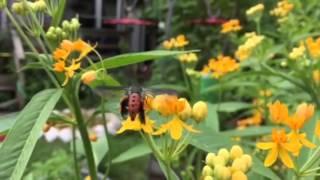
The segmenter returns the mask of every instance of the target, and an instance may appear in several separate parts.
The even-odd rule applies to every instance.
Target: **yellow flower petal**
[[[256,146],[260,149],[264,150],[268,150],[276,146],[275,143],[271,142],[266,142],[264,143],[257,143]]]
[[[288,167],[289,168],[293,168],[294,166],[293,162],[290,156],[287,151],[283,150],[280,149],[279,154],[279,156],[284,165]]]
[[[314,130],[315,135],[319,138],[320,138],[320,120],[318,120],[316,124],[316,126]]]
[[[300,139],[299,139],[302,145],[303,145],[311,149],[316,147],[316,145],[311,142],[306,138],[306,134],[304,133],[302,134],[300,134]]]
[[[277,147],[273,147],[269,152],[264,162],[264,165],[267,167],[271,166],[277,159],[278,155],[278,149]]]
[[[171,124],[170,130],[168,131],[170,131],[170,135],[172,139],[177,140],[179,140],[181,138],[183,129],[182,124],[178,121],[180,120],[173,120]]]

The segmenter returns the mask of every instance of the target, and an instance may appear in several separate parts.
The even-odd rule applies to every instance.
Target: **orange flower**
[[[237,19],[232,19],[222,24],[222,28],[221,33],[226,34],[224,33],[235,32],[241,30],[242,28],[240,24],[240,21]]]
[[[174,47],[175,43],[175,39],[173,38],[169,39],[171,40],[167,40],[162,43],[163,47],[166,49],[172,49]]]
[[[269,150],[269,152],[264,162],[264,166],[268,167],[274,164],[279,157],[283,164],[289,168],[293,168],[294,164],[291,158],[289,153],[297,153],[300,149],[295,143],[289,142],[286,134],[284,130],[282,129],[280,130],[273,130],[272,133],[272,141],[270,142],[265,142],[257,143],[257,147],[260,149],[265,150]]]
[[[179,101],[177,97],[175,96],[164,94],[155,96],[152,102],[152,108],[157,111],[161,113],[164,116],[169,116],[177,114],[180,112],[182,112],[184,109],[186,104],[182,101]]]
[[[219,78],[224,75],[226,75],[226,74],[237,70],[238,68],[239,70],[239,63],[235,62],[237,61],[229,56],[218,55],[217,59],[210,59],[208,65],[204,66],[202,72],[205,73],[209,72],[212,73],[213,77],[218,78]]]
[[[189,44],[189,42],[185,36],[186,35],[181,34],[176,37],[175,46],[176,47],[178,48],[183,47]]]
[[[306,42],[307,48],[310,54],[313,58],[319,58],[320,56],[320,38],[319,38],[315,40],[314,41],[312,37],[308,37],[310,38],[307,38]]]
[[[275,103],[269,105],[269,110],[271,118],[272,121],[277,124],[284,123],[288,117],[288,109],[287,105],[281,103],[280,101],[276,101]]]
[[[62,86],[66,85],[70,78],[72,78],[76,70],[80,69],[81,63],[78,61],[80,61],[91,52],[94,48],[80,39],[74,42],[67,40],[63,40],[60,45],[60,47],[56,49],[53,53],[53,58],[57,62],[53,64],[54,68],[54,71],[65,74],[65,79]],[[78,57],[74,58],[75,57],[69,57],[71,53],[72,53],[75,52],[79,53]]]
[[[283,0],[277,3],[277,7],[273,9],[270,13],[271,15],[279,17],[284,17],[288,15],[292,10],[294,7],[295,6],[291,3],[287,1],[289,0]]]
[[[304,122],[304,123],[310,119],[311,119],[314,114],[314,112],[315,106],[311,104],[308,105],[307,103],[302,103],[297,107],[296,111],[296,115],[300,117]]]
[[[249,126],[259,126],[262,122],[262,113],[260,111],[256,111],[253,115],[253,116],[250,117],[245,119],[239,120],[237,123],[238,127],[243,128]]]

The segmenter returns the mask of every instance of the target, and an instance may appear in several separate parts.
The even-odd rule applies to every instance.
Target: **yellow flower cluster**
[[[308,140],[305,133],[301,132],[301,130],[306,122],[311,119],[314,113],[314,105],[309,105],[305,103],[300,104],[297,108],[295,114],[289,115],[288,109],[287,105],[283,104],[279,101],[277,101],[274,103],[269,105],[269,112],[271,120],[276,123],[285,125],[291,129],[291,132],[287,135],[284,129],[274,129],[272,133],[272,142],[265,142],[257,143],[257,147],[263,150],[270,150],[265,160],[264,164],[268,167],[275,163],[278,158],[279,157],[283,164],[289,168],[294,168],[294,164],[291,158],[290,153],[294,156],[298,156],[303,146],[309,148],[313,148],[316,146]]]
[[[227,149],[223,148],[219,150],[217,155],[214,153],[208,153],[206,157],[205,164],[207,164],[203,167],[202,172],[202,179],[205,180],[219,179],[228,180],[246,180],[248,179],[246,173],[251,168],[252,164],[252,159],[250,155],[246,154],[244,154],[242,149],[239,145],[235,145],[228,151]]]
[[[277,3],[277,7],[276,7],[272,10],[270,12],[271,15],[276,16],[280,18],[282,18],[286,16],[291,12],[294,7],[295,6],[291,3],[287,1],[289,0],[283,0]]]
[[[197,130],[193,129],[192,125],[188,125],[186,122],[191,118],[197,122],[201,122],[207,117],[208,111],[207,105],[204,101],[199,101],[191,107],[188,101],[184,98],[179,98],[173,95],[161,94],[163,95],[158,95],[153,98],[149,98],[148,102],[145,104],[150,104],[150,111],[152,110],[160,113],[164,117],[170,118],[171,120],[160,125],[160,127],[155,131],[156,126],[155,122],[146,115],[145,123],[141,122],[138,115],[132,121],[130,117],[122,123],[122,126],[118,132],[118,134],[128,130],[137,131],[142,131],[145,133],[153,135],[161,135],[168,132],[173,140],[177,140],[181,139],[184,129],[190,132],[197,133]]]
[[[60,45],[60,47],[56,49],[53,53],[53,57],[55,61],[54,65],[54,71],[65,74],[65,79],[63,83],[63,86],[67,84],[70,78],[72,78],[77,70],[79,70],[81,65],[81,60],[87,56],[93,49],[94,47],[91,46],[80,39],[78,40],[73,42],[68,40],[63,40]],[[75,58],[75,54],[77,55]]]
[[[264,5],[260,3],[261,4],[258,4],[250,8],[246,11],[246,15],[252,17],[258,15],[262,14],[261,13],[264,9]]]
[[[315,40],[313,38],[309,37],[308,39],[307,37],[306,44],[307,48],[309,52],[313,59],[314,58],[319,58],[320,56],[320,37]]]
[[[241,61],[245,60],[251,55],[253,50],[255,49],[257,45],[259,45],[264,38],[264,36],[260,35],[258,35],[254,32],[250,33],[247,33],[246,36],[247,39],[245,43],[239,46],[236,52],[235,53],[235,57]]]
[[[306,49],[303,43],[299,43],[301,44],[297,47],[292,49],[292,50],[289,54],[289,58],[295,60],[296,60],[304,55]]]
[[[179,54],[178,59],[182,62],[190,63],[192,62],[196,62],[198,59],[197,55],[194,53],[188,53],[180,55]]]
[[[240,26],[240,21],[237,19],[232,19],[222,24],[222,28],[221,33],[225,34],[231,32],[236,32],[242,29],[241,24]]]
[[[170,40],[165,40],[162,44],[165,49],[182,48],[189,44],[189,42],[187,38],[186,39],[185,35],[181,34],[177,36],[177,37],[169,39]]]
[[[239,69],[239,64],[236,60],[229,56],[226,56],[220,55],[215,59],[210,59],[207,65],[204,66],[202,72],[203,74],[207,74],[211,73],[214,78],[219,78],[231,72],[235,71]]]

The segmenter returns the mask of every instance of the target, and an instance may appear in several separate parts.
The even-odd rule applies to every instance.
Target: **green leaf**
[[[31,69],[42,69],[45,67],[39,62],[30,62],[32,63],[28,63],[20,69],[19,70],[19,71],[23,71]]]
[[[62,94],[62,89],[49,89],[41,92],[35,95],[23,110],[18,114],[16,121],[7,136],[7,140],[3,143],[0,149],[0,179],[20,180],[26,167],[34,148],[36,143],[41,135],[43,126],[46,121],[50,115],[56,104],[60,98]]]
[[[271,169],[264,166],[263,164],[258,158],[254,157],[253,156],[253,160],[252,171],[260,175],[268,178],[274,180],[280,180],[280,179]]]
[[[222,132],[222,134],[231,137],[242,137],[259,136],[269,134],[271,134],[273,128],[275,128],[275,126],[262,126],[260,127],[249,127],[244,129],[238,130],[230,130]]]
[[[205,126],[211,129],[215,132],[219,132],[219,128],[220,128],[218,115],[217,111],[217,107],[213,104],[209,103],[207,103],[208,107],[208,115],[206,119],[203,123],[204,125]]]
[[[103,160],[104,156],[106,155],[109,150],[108,144],[107,140],[105,136],[99,138],[98,139],[96,142],[91,142],[94,156],[96,165],[98,168],[99,163]],[[81,147],[83,147],[82,145]]]
[[[219,112],[235,112],[240,110],[247,109],[252,107],[252,104],[248,103],[240,102],[223,102],[218,104],[214,104],[213,103],[212,108],[216,109]]]
[[[191,139],[190,144],[198,148],[208,152],[212,152],[216,150],[220,147],[223,147],[232,145],[231,138],[222,134],[223,133],[218,133],[213,130],[209,128],[203,128],[200,133],[196,134],[195,133]]]
[[[63,17],[63,15],[65,11],[66,0],[59,0],[58,7],[55,7],[56,10],[53,15],[52,18],[51,26],[59,26],[60,23]]]
[[[12,127],[16,120],[18,113],[9,113],[11,114],[3,115],[0,119],[0,133],[4,133],[10,129]]]
[[[184,93],[189,91],[188,90],[186,87],[180,85],[170,84],[160,84],[158,85],[153,85],[149,87],[152,88],[159,89],[168,90],[172,90],[176,91],[180,93]]]
[[[141,143],[137,145],[132,147],[126,151],[122,153],[118,156],[112,160],[112,163],[120,163],[136,158],[144,156],[151,153],[152,152],[150,148],[144,143]]]
[[[152,60],[170,56],[173,56],[190,52],[196,52],[195,50],[193,51],[177,51],[159,50],[153,50],[155,51],[150,51],[135,53],[124,54],[104,59],[103,61],[103,65],[99,62],[96,63],[88,67],[88,69],[92,69],[96,67],[95,66],[99,69],[100,68],[111,69],[120,67],[132,64],[143,62],[148,60]]]

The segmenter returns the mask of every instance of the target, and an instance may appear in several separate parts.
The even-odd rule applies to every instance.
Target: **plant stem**
[[[102,114],[103,124],[106,140],[108,145],[107,160],[105,174],[103,180],[106,180],[108,176],[110,170],[111,164],[111,149],[110,142],[108,136],[109,136],[108,134],[107,123],[105,113],[105,104],[104,106],[105,102],[103,97],[102,96],[101,106],[102,110]]]
[[[168,180],[172,180],[171,173],[172,169],[171,168],[171,164],[169,159],[168,161],[167,161],[164,163],[167,176]]]
[[[36,48],[33,45],[29,39],[23,31],[11,13],[8,9],[9,8],[5,8],[5,11],[8,16],[10,20],[13,24],[19,33],[22,38],[27,44],[29,47],[33,52],[37,52]]]
[[[83,116],[81,112],[81,109],[78,95],[75,93],[78,93],[78,88],[76,88],[76,90],[73,94],[73,104],[75,116],[78,123],[78,126],[82,140],[86,156],[88,162],[89,172],[92,180],[97,180],[97,175],[96,170],[93,153],[91,144],[88,133],[86,125],[84,121]]]
[[[72,129],[72,133],[73,137],[72,142],[72,148],[74,161],[74,165],[76,178],[77,180],[81,180],[80,175],[80,171],[77,161],[78,163],[77,158],[77,154],[76,145],[75,138],[76,140],[75,126],[73,126]]]

